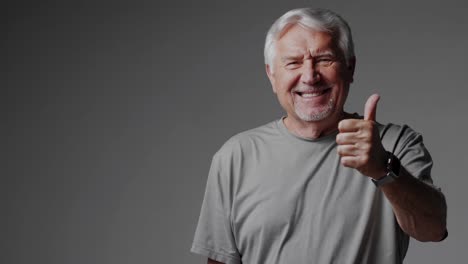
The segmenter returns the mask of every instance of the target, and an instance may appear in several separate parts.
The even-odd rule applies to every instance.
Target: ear
[[[272,86],[273,91],[276,95],[275,81],[274,74],[271,69],[270,66],[271,65],[265,64],[265,66],[266,72]]]
[[[356,63],[356,57],[353,57],[349,59],[348,64],[346,70],[348,74],[349,78],[349,82],[352,83],[354,80],[354,75]]]

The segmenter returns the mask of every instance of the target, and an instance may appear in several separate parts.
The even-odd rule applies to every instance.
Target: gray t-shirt
[[[213,157],[201,211],[191,251],[224,263],[264,264],[287,263],[301,264],[310,263],[372,263],[387,264],[402,263],[408,247],[409,237],[402,231],[397,223],[390,204],[384,195],[369,179],[356,170],[342,166],[337,151],[336,136],[337,132],[314,140],[301,138],[288,131],[283,122],[284,117],[260,127],[237,134],[228,140]],[[431,157],[423,144],[421,135],[408,126],[378,125],[384,148],[393,152],[400,160],[402,165],[414,176],[428,183],[432,183],[430,172],[432,165]]]

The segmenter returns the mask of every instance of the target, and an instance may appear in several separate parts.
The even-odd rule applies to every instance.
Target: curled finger
[[[337,151],[339,155],[343,157],[346,156],[356,156],[357,149],[356,149],[355,145],[340,145],[337,147]]]

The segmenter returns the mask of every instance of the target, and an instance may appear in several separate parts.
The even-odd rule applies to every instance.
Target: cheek
[[[340,73],[336,70],[332,69],[328,70],[330,71],[322,72],[322,76],[323,80],[333,83],[339,83],[342,79],[340,77]]]
[[[290,92],[291,89],[296,86],[298,81],[300,77],[298,74],[290,73],[286,73],[288,74],[283,74],[279,80],[278,81],[278,89],[279,89],[283,92]]]

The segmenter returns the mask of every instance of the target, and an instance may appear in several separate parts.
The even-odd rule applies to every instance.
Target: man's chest
[[[261,250],[258,245],[268,245],[266,250],[276,251],[279,247],[284,247],[307,244],[311,247],[319,245],[324,238],[332,236],[336,237],[339,232],[343,237],[358,225],[367,226],[376,197],[375,186],[364,176],[353,170],[341,166],[338,158],[332,157],[325,161],[304,163],[301,167],[296,163],[284,162],[267,165],[261,163],[243,170],[243,179],[236,188],[231,215],[233,229],[239,249],[248,255],[249,251]]]

